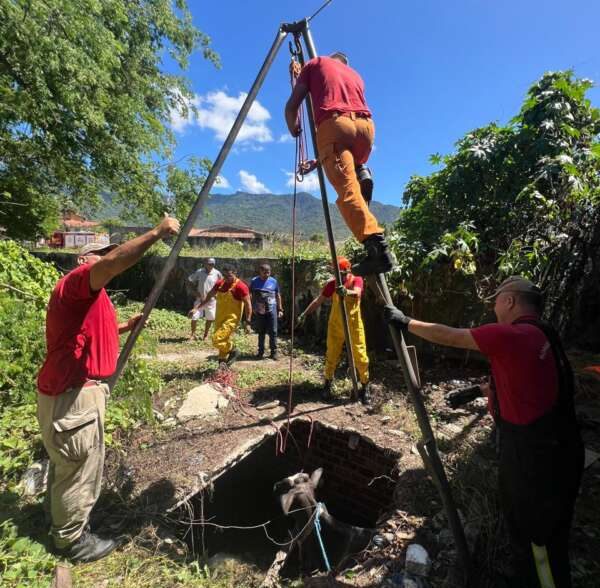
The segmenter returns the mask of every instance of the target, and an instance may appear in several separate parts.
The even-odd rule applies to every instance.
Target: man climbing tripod
[[[374,124],[364,96],[364,82],[356,71],[349,67],[347,58],[342,52],[337,52],[328,57],[317,57],[307,62],[299,75],[285,109],[286,123],[292,136],[297,137],[301,131],[298,115],[302,101],[310,94],[315,113],[319,158],[329,180],[338,194],[337,205],[344,220],[358,241],[362,242],[367,254],[366,258],[352,267],[352,273],[357,276],[385,273],[392,269],[394,261],[384,237],[383,230],[367,206],[372,196],[373,183],[370,171],[366,164],[374,142]],[[316,161],[303,168],[304,173],[315,167]]]

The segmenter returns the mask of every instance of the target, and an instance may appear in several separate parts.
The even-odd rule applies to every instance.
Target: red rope
[[[287,419],[286,430],[281,443],[281,453],[285,452],[290,429],[292,411],[293,393],[293,370],[295,338],[295,326],[296,318],[295,314],[296,286],[295,266],[296,262],[296,219],[297,197],[297,184],[303,181],[304,177],[301,164],[306,160],[306,147],[303,130],[305,127],[305,119],[304,106],[300,105],[299,118],[300,132],[296,139],[295,145],[294,170],[294,185],[292,215],[292,244],[291,267],[291,323],[289,367],[288,384],[288,396]],[[298,62],[292,59],[290,66],[290,81],[292,88],[295,86],[296,79],[300,72],[300,67]]]

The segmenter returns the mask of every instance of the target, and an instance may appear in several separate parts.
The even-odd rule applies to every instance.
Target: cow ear
[[[284,514],[286,515],[288,514],[294,500],[294,493],[290,492],[281,495],[280,498],[281,506]]]
[[[322,476],[323,472],[323,468],[318,468],[311,474],[310,481],[312,486],[316,489],[318,486]]]

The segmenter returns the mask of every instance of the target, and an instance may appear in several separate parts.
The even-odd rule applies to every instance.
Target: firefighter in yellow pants
[[[212,290],[207,294],[206,298],[198,303],[193,310],[199,310],[214,297],[217,301],[215,327],[212,340],[219,353],[218,357],[220,364],[232,364],[239,356],[239,352],[233,345],[233,336],[241,320],[243,311],[245,310],[245,317],[248,324],[250,323],[252,312],[249,290],[246,284],[237,277],[234,268],[230,266],[224,266],[221,270],[224,278],[217,281]]]
[[[332,298],[332,306],[328,323],[327,346],[325,365],[325,381],[323,389],[323,399],[329,399],[331,394],[331,385],[335,370],[340,360],[345,340],[343,321],[340,302],[340,294],[344,297],[348,319],[353,355],[361,386],[359,397],[363,404],[369,404],[371,399],[369,388],[369,361],[367,352],[364,328],[360,307],[360,300],[363,288],[363,279],[350,273],[351,265],[345,257],[338,257],[338,263],[344,287],[339,290],[336,286],[335,277],[329,280],[318,297],[314,299],[298,319],[299,324],[303,323],[307,315],[313,312],[327,299]]]

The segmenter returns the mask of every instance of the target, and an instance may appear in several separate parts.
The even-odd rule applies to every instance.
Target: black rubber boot
[[[89,528],[86,528],[81,536],[72,544],[68,547],[59,551],[72,561],[84,563],[96,561],[108,555],[119,546],[120,542],[110,539],[102,539],[89,531]]]
[[[277,361],[279,357],[278,352],[277,350],[273,350],[270,355],[270,359],[276,361]]]
[[[233,364],[240,356],[240,351],[235,348],[233,349],[232,349],[227,358],[226,364],[229,366]]]
[[[332,385],[332,381],[330,380],[325,380],[323,387],[321,391],[321,396],[322,400],[327,401],[332,399],[331,389]]]
[[[385,273],[391,271],[395,263],[395,259],[389,250],[388,245],[383,234],[375,234],[362,241],[367,254],[365,258],[358,263],[352,266],[352,273],[357,276],[364,276]]]
[[[365,164],[359,164],[355,169],[358,181],[360,185],[361,191],[363,198],[368,205],[371,202],[373,191],[374,184],[371,169]]]
[[[363,383],[359,392],[359,399],[362,404],[366,406],[370,405],[372,401],[372,398],[370,390],[370,383]]]

